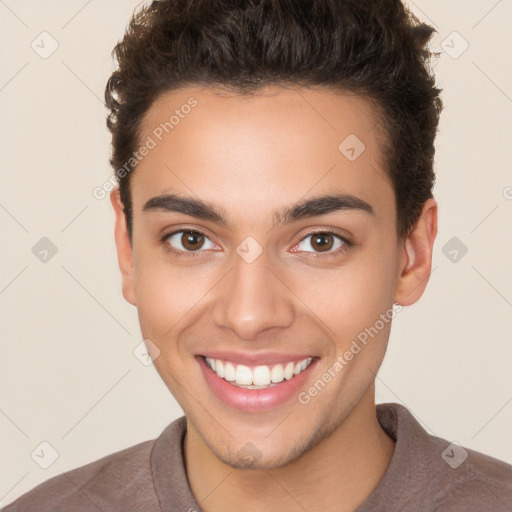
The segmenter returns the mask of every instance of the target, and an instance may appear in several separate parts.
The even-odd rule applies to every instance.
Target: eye
[[[301,251],[319,253],[329,253],[336,252],[338,249],[351,246],[351,244],[348,240],[334,232],[324,231],[311,234],[302,239],[296,247]]]
[[[191,230],[180,230],[165,236],[163,241],[166,244],[176,252],[196,252],[200,250],[215,249],[216,245],[205,235],[199,231]]]

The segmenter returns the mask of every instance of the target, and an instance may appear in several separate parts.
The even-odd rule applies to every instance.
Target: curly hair
[[[443,104],[430,65],[432,54],[427,48],[434,29],[420,21],[398,0],[160,0],[141,7],[134,12],[123,38],[111,52],[118,65],[108,80],[105,91],[106,106],[110,109],[106,124],[112,135],[112,151],[110,162],[115,171],[131,240],[133,215],[130,193],[130,172],[125,172],[130,161],[129,171],[135,170],[136,162],[131,158],[139,143],[141,120],[160,94],[190,85],[221,87],[239,94],[253,94],[268,85],[320,86],[334,91],[358,94],[367,98],[378,107],[386,140],[382,147],[384,169],[394,188],[396,204],[398,239],[404,238],[417,221],[424,202],[431,197],[434,184],[434,141]]]

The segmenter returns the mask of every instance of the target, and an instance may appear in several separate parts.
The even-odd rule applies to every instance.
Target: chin
[[[208,439],[200,432],[202,439],[216,457],[223,463],[234,469],[247,470],[267,470],[274,469],[288,465],[296,461],[330,435],[336,427],[331,423],[322,423],[306,433],[299,433],[296,428],[290,432],[284,432],[282,436],[263,437],[247,441],[243,439],[231,439],[226,442],[219,442],[219,439]]]
[[[296,446],[291,447],[287,450],[282,448],[274,452],[263,452],[253,444],[248,442],[234,454],[220,453],[213,450],[215,454],[220,461],[234,469],[245,470],[268,470],[277,468],[288,465],[298,459],[308,448],[301,449]]]

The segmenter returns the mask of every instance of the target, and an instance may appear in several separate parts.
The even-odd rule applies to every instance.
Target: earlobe
[[[429,199],[424,204],[418,220],[404,241],[401,249],[402,253],[394,301],[399,304],[405,306],[413,304],[422,296],[429,279],[431,271],[433,246],[437,233],[437,202],[433,199]]]
[[[121,200],[118,187],[110,193],[110,198],[115,214],[115,241],[117,250],[118,260],[122,278],[122,290],[124,298],[132,305],[136,306],[136,297],[134,283],[134,274],[133,251],[132,245],[129,238],[123,204]]]

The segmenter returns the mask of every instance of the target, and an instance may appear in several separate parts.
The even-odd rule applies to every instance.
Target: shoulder
[[[465,447],[460,444],[428,433],[408,409],[400,404],[387,403],[377,405],[378,420],[385,431],[396,443],[391,463],[381,483],[362,510],[379,510],[383,501],[398,503],[403,511],[414,510],[424,510],[444,512],[480,512],[484,511],[503,512],[512,512],[512,465],[483,453]]]
[[[106,456],[95,461],[53,477],[39,485],[1,510],[5,512],[43,512],[70,511],[123,510],[159,510],[153,486],[150,459],[155,440],[149,440]]]
[[[434,500],[437,510],[441,511],[462,510],[469,512],[487,510],[508,512],[512,510],[512,465],[483,453],[457,445],[441,438],[433,438],[433,447],[437,446],[437,450],[433,454],[437,458],[434,467],[440,467],[439,475],[434,484]],[[442,461],[441,465],[437,457],[440,451]]]

